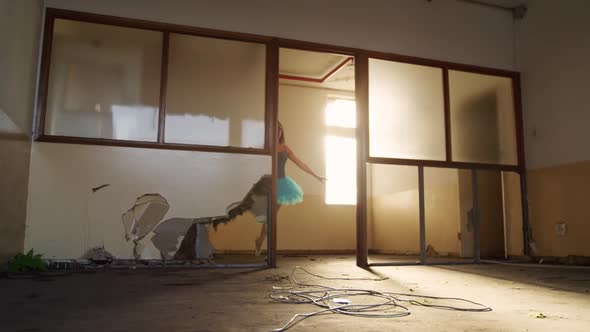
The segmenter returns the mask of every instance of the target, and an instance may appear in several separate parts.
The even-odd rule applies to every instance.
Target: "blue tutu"
[[[278,179],[277,187],[278,185],[277,196],[277,203],[280,205],[294,205],[303,202],[303,192],[301,188],[294,180],[287,176]]]

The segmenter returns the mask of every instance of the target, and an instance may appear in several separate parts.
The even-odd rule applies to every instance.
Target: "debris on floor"
[[[541,319],[547,318],[547,316],[542,313],[534,313],[529,315],[532,316],[530,317]]]
[[[426,253],[427,257],[441,257],[441,256],[435,249],[432,245],[428,245],[426,249]]]
[[[115,260],[115,256],[110,253],[103,247],[97,247],[89,249],[85,255],[82,258],[87,260],[94,264],[99,265],[106,265],[110,264]]]

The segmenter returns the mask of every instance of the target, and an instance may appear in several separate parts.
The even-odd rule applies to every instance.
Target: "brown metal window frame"
[[[263,148],[253,148],[225,146],[173,143],[165,143],[166,94],[167,90],[169,41],[171,33],[262,44],[266,49],[267,58],[273,39],[269,37],[199,28],[103,15],[50,8],[46,9],[42,48],[39,87],[35,123],[34,140],[40,142],[47,142],[98,145],[145,148],[198,151],[248,154],[271,155],[270,115],[271,111],[267,96],[274,77],[269,69],[270,61],[266,58],[265,87],[265,135]],[[159,106],[157,142],[68,136],[50,135],[45,134],[45,127],[53,35],[54,21],[59,19],[147,30],[162,32],[162,45]]]
[[[442,84],[444,103],[445,137],[446,160],[432,160],[399,158],[377,157],[372,157],[368,150],[366,157],[368,162],[372,163],[414,166],[466,169],[486,169],[517,172],[524,170],[524,150],[522,147],[522,117],[520,103],[520,75],[518,72],[438,61],[397,55],[390,54],[379,52],[366,52],[368,59],[376,59],[423,66],[442,69]],[[453,161],[452,156],[450,98],[449,70],[471,73],[510,78],[512,84],[514,103],[515,129],[514,135],[517,148],[517,165]],[[368,125],[368,109],[366,110],[367,117],[365,120],[367,124],[366,133],[367,146],[370,146],[370,129]],[[368,85],[367,87],[367,97],[368,95]]]
[[[528,214],[526,192],[526,174],[520,82],[520,76],[518,72],[409,56],[319,43],[179,25],[57,9],[47,7],[45,18],[37,106],[33,137],[35,141],[164,149],[255,154],[272,155],[272,205],[270,222],[268,247],[269,251],[268,265],[276,268],[277,228],[277,195],[276,191],[277,177],[277,154],[279,57],[279,48],[289,48],[319,52],[336,53],[355,57],[355,97],[357,108],[357,124],[356,133],[357,145],[356,261],[358,266],[367,267],[368,263],[367,239],[366,168],[367,163],[416,166],[422,169],[426,167],[436,167],[462,169],[483,169],[515,172],[520,175],[523,213],[523,232],[526,255],[528,251]],[[158,143],[146,142],[44,135],[44,128],[54,19],[62,19],[159,31],[164,33],[162,56],[162,77],[166,78],[167,68],[167,45],[170,33],[177,33],[214,38],[266,44],[265,129],[265,144],[263,149],[160,143],[163,139],[163,128],[158,129]],[[369,96],[368,63],[370,58],[441,68],[443,73],[446,161],[429,160],[385,158],[369,157]],[[515,130],[517,149],[517,165],[460,162],[452,161],[452,154],[449,87],[448,70],[453,70],[511,78],[514,102]],[[165,117],[165,82],[161,86],[160,117]],[[159,127],[163,126],[164,122],[159,120]]]
[[[357,266],[364,267],[374,266],[380,264],[369,264],[368,259],[366,188],[366,173],[367,163],[395,165],[416,166],[421,184],[420,194],[423,195],[423,174],[425,167],[444,168],[479,170],[495,170],[509,172],[514,172],[520,175],[521,201],[523,221],[523,240],[526,256],[528,252],[528,214],[526,184],[526,173],[520,83],[520,76],[518,72],[447,62],[380,52],[363,51],[356,57],[357,73],[356,81],[357,115],[357,139],[363,139],[359,143],[357,171]],[[438,68],[442,69],[444,108],[446,160],[432,160],[371,157],[369,151],[370,142],[369,133],[369,84],[368,75],[369,59],[376,59]],[[452,156],[450,100],[449,70],[494,76],[511,78],[512,84],[515,124],[515,140],[517,147],[517,165],[464,162],[453,161]],[[422,196],[420,203],[420,220],[421,264],[428,264],[424,255],[425,248],[424,229],[424,204]],[[385,263],[384,265],[403,265],[405,264]],[[480,262],[477,254],[473,262]]]

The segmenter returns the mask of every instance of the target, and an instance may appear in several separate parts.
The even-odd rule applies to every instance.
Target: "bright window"
[[[326,169],[326,176],[328,180],[326,184],[326,196],[325,200],[326,204],[355,205],[357,200],[356,193],[356,140],[355,136],[356,120],[355,104],[354,100],[333,98],[329,101],[325,111],[327,131],[328,135],[325,137]]]
[[[337,99],[332,99],[328,104],[326,108],[326,125],[330,127],[356,128],[355,102],[353,100]]]

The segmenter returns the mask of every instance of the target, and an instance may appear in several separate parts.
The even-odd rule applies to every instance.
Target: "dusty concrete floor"
[[[306,305],[276,304],[268,298],[277,277],[287,275],[295,265],[303,266],[314,272],[328,276],[367,276],[382,275],[391,278],[385,281],[322,281],[326,285],[359,287],[393,291],[442,296],[463,297],[483,303],[493,308],[493,312],[475,313],[447,311],[411,306],[411,316],[392,319],[372,319],[333,315],[311,317],[289,331],[586,331],[590,331],[590,270],[575,269],[529,268],[494,265],[376,267],[369,271],[355,267],[353,256],[308,256],[279,258],[279,269],[209,269],[193,270],[183,269],[117,270],[81,273],[30,280],[0,279],[0,331],[267,331],[282,326],[293,314],[314,311],[313,307]],[[535,318],[538,313],[544,314],[546,318]]]

